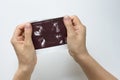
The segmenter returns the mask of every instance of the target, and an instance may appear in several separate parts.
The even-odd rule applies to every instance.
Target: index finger
[[[26,24],[20,24],[22,25],[18,25],[15,30],[13,36],[14,37],[16,38],[17,37],[21,35],[24,30],[24,25]]]
[[[78,25],[82,25],[81,21],[80,20],[77,16],[73,15],[75,16],[70,16],[74,24],[74,26]]]

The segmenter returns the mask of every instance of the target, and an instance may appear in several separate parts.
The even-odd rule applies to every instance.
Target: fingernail
[[[25,25],[25,29],[30,29],[31,27],[32,26],[28,23],[26,24]]]
[[[64,19],[66,20],[70,20],[70,17],[69,16],[65,16]]]

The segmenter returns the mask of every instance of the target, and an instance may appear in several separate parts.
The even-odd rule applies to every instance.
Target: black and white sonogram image
[[[39,21],[31,23],[33,31],[32,34],[32,38],[35,49],[38,49],[50,47],[60,45],[66,44],[66,42],[67,32],[63,21],[63,17],[59,17],[61,18],[48,19],[48,20]]]

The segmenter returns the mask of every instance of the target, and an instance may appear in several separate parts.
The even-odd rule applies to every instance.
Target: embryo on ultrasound
[[[66,42],[67,32],[65,26],[63,22],[63,17],[59,17],[61,18],[48,19],[48,20],[33,22],[31,23],[33,30],[32,34],[32,38],[35,49],[38,49],[50,47],[60,45],[66,44]]]

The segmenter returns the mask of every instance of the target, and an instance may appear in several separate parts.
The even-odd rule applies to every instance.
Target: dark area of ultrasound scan
[[[66,38],[67,34],[66,33],[66,29],[63,22],[63,18],[58,18],[54,19],[47,20],[35,22],[32,23],[33,31],[32,35],[33,43],[35,47],[35,49],[38,49],[50,47],[59,45],[66,44]]]

